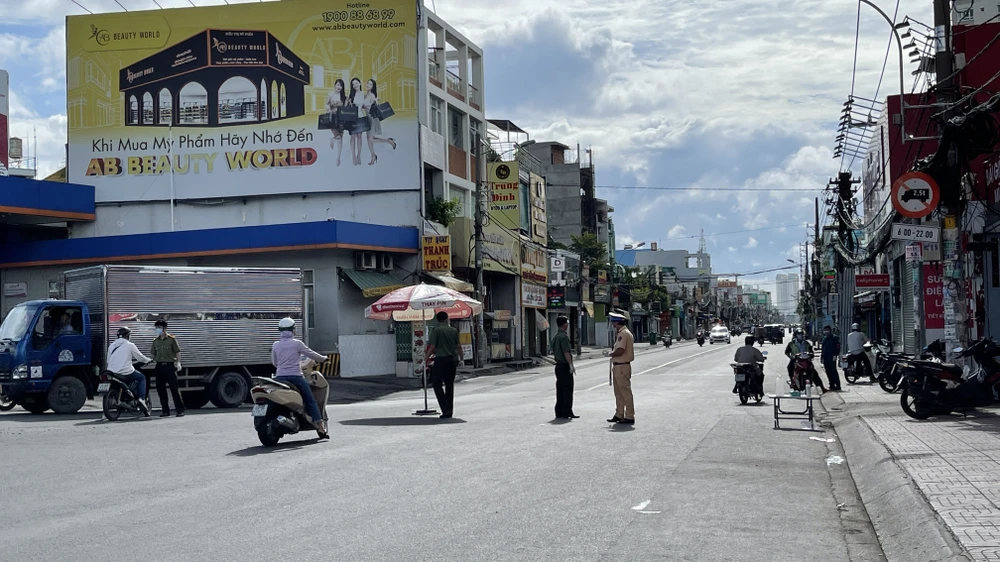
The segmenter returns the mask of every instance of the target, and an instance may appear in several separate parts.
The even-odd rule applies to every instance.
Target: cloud
[[[749,237],[745,246],[744,247],[749,249],[756,248],[759,244],[757,239],[751,236],[752,237]]]
[[[667,236],[669,238],[678,238],[682,237],[686,235],[687,231],[685,227],[681,225],[676,225],[670,229]]]
[[[732,246],[728,246],[727,250],[730,252],[736,252],[737,250],[738,249]]]

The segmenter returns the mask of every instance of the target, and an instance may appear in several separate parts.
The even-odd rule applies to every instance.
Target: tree
[[[607,246],[593,233],[589,232],[585,232],[579,236],[572,236],[570,248],[573,252],[579,254],[583,263],[589,266],[592,275],[596,275],[596,271],[600,269],[604,269],[607,262]]]

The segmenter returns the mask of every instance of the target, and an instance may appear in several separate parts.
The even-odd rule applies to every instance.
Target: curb
[[[888,562],[968,562],[972,560],[964,551],[915,485],[863,419],[853,416],[830,421],[843,447],[851,475]],[[821,398],[824,408],[839,407],[846,402],[835,394],[835,399]]]

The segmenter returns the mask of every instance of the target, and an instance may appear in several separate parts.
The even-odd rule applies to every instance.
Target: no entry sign
[[[940,189],[935,180],[927,174],[920,172],[909,172],[899,177],[892,185],[891,196],[893,205],[897,212],[906,217],[916,219],[928,216],[937,206],[940,200]]]

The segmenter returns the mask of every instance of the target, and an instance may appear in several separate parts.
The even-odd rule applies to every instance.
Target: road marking
[[[632,509],[638,511],[645,510],[645,508],[649,506],[651,502],[651,500],[646,500],[637,505],[632,507]]]
[[[639,513],[648,514],[658,514],[662,513],[661,511],[643,510],[639,510]]]
[[[717,351],[716,349],[711,349],[697,354],[674,360],[640,372],[632,375],[634,377],[648,373],[679,362]],[[605,385],[602,384],[586,389],[586,391],[590,391],[607,386]]]

